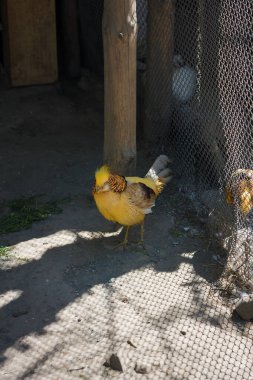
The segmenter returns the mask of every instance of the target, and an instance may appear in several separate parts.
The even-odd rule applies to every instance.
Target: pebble
[[[151,365],[147,363],[141,361],[137,361],[135,365],[135,372],[141,374],[147,374],[151,372]]]
[[[236,311],[242,319],[247,320],[249,320],[253,319],[253,299],[249,299],[245,297],[243,297],[237,305],[235,309]]]
[[[116,354],[112,354],[109,360],[109,367],[114,370],[121,372],[123,372],[123,369],[121,361],[118,355]]]

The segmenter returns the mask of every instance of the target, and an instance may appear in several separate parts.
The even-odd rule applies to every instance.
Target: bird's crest
[[[109,178],[110,174],[110,170],[108,166],[107,165],[103,165],[103,166],[96,170],[95,177],[96,181],[96,185],[99,186],[103,186],[105,182],[107,182]]]

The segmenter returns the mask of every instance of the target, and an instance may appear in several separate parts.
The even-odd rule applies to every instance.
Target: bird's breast
[[[124,192],[120,193],[110,191],[108,192],[94,193],[94,198],[98,209],[103,216],[108,220],[118,223],[122,225],[129,226],[141,223],[144,219],[145,215],[136,207],[130,202],[128,197]]]

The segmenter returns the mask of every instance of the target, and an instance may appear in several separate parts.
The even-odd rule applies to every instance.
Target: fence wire
[[[230,291],[243,290],[252,290],[252,184],[252,146],[253,142],[252,123],[252,87],[253,83],[252,58],[252,23],[253,5],[251,1],[237,2],[230,0],[208,2],[203,0],[189,1],[178,0],[174,2],[149,2],[151,17],[145,21],[148,25],[147,40],[149,44],[146,49],[147,69],[145,76],[147,102],[145,111],[147,135],[152,142],[157,142],[160,150],[167,142],[175,151],[178,167],[190,195],[202,204],[203,208],[212,213],[208,221],[215,236],[220,239],[229,252],[229,258],[225,272],[226,284]],[[168,55],[168,33],[174,33],[174,54]],[[155,6],[159,10],[161,18],[152,20]],[[156,48],[155,43],[160,49],[155,60],[151,52]],[[169,10],[165,3],[171,3],[174,10]],[[147,1],[142,10],[146,15]],[[172,91],[172,97],[168,88],[163,88],[169,85]],[[170,74],[171,61],[174,66]],[[155,34],[151,40],[148,34]]]
[[[147,252],[140,251],[134,244],[124,251],[112,249],[121,237],[98,213],[90,195],[94,175],[102,151],[103,133],[102,106],[103,97],[100,85],[94,81],[74,96],[57,88],[11,90],[1,94],[0,102],[11,107],[4,107],[0,127],[0,148],[3,178],[0,190],[6,200],[26,196],[36,197],[37,206],[54,196],[62,210],[28,229],[0,235],[1,276],[0,287],[0,378],[9,380],[24,379],[99,379],[202,380],[252,380],[253,366],[252,353],[253,331],[251,322],[243,321],[231,308],[238,300],[251,294],[252,268],[252,106],[252,1],[208,0],[137,0],[138,36],[138,76],[141,83],[139,93],[144,99],[144,133],[151,142],[150,151],[156,154],[165,153],[174,158],[174,178],[157,202],[157,206],[145,222],[145,241]],[[100,46],[101,40],[102,0],[84,2],[79,0],[80,27],[87,56],[90,52],[90,66],[102,68]],[[5,217],[11,211],[9,202],[5,202],[0,212]],[[139,156],[140,166],[147,172],[147,156]],[[134,227],[129,236],[134,241],[138,239]],[[223,254],[218,243],[222,243],[228,255]],[[90,38],[96,28],[96,35]]]
[[[178,182],[178,188],[194,205],[201,220],[203,220],[209,232],[211,244],[216,241],[226,258],[221,265],[222,269],[220,276],[213,280],[213,287],[206,300],[215,299],[216,290],[221,302],[225,302],[232,309],[245,297],[252,298],[253,286],[253,210],[253,159],[252,155],[253,139],[253,101],[252,97],[253,79],[252,61],[253,51],[253,36],[252,32],[253,10],[253,1],[216,0],[211,2],[204,0],[185,1],[181,0],[158,2],[150,0],[143,5],[143,14],[149,13],[145,23],[146,37],[147,41],[145,55],[146,70],[142,76],[145,100],[144,133],[149,141],[154,154],[163,152],[175,158],[174,170],[180,178]],[[220,379],[231,378],[218,370],[215,364],[210,371],[210,378]],[[228,349],[223,346],[218,347],[218,337],[214,334],[212,338],[217,355]],[[241,372],[237,374],[240,379],[250,379],[252,375],[247,374],[247,365],[242,365]],[[196,378],[208,378],[203,368]],[[237,349],[233,348],[231,355],[236,355]],[[249,336],[252,342],[252,333],[248,330]],[[253,361],[248,361],[250,369]],[[170,43],[173,32],[173,44]],[[218,305],[215,310],[220,313]],[[144,22],[141,17],[138,22]]]

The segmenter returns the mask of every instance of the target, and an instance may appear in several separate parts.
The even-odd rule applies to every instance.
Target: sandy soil
[[[160,199],[154,213],[147,218],[145,236],[147,250],[143,251],[132,245],[125,251],[111,248],[119,238],[117,227],[104,220],[96,209],[90,194],[94,170],[101,162],[103,127],[103,109],[102,86],[94,80],[86,78],[86,89],[81,90],[73,83],[51,86],[5,90],[0,91],[1,114],[0,119],[0,198],[4,201],[30,195],[57,200],[63,209],[62,214],[54,215],[43,222],[34,223],[32,228],[0,237],[1,241],[14,246],[8,258],[0,259],[0,343],[1,359],[0,378],[8,380],[21,379],[140,379],[253,379],[252,342],[253,334],[251,325],[238,320],[211,290],[211,285],[219,276],[222,269],[212,256],[222,255],[215,243],[210,241],[207,235],[204,221],[199,221],[191,204],[179,190],[176,175]],[[140,152],[139,171],[142,175],[150,159]],[[131,240],[137,240],[138,229],[132,229]]]

